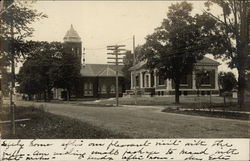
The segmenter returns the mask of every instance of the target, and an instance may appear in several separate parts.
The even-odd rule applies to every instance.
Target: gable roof
[[[145,67],[147,61],[142,61],[140,62],[139,62],[130,68],[129,69],[130,71],[134,70],[138,70]]]
[[[80,73],[82,77],[115,77],[116,75],[116,67],[115,65],[103,64],[86,64],[86,65],[82,67]],[[123,77],[123,73],[122,71],[123,65],[119,65],[118,68],[118,75],[119,77]]]
[[[210,66],[213,65],[211,66],[216,66],[220,65],[220,63],[214,60],[204,56],[203,59],[202,59],[195,64],[196,65],[202,65],[202,66],[206,65]]]
[[[196,63],[194,64],[197,66],[219,66],[220,64],[220,63],[216,61],[205,56],[204,55],[203,59],[202,59]],[[144,68],[145,68],[146,64],[147,61],[142,61],[133,66],[129,69],[130,71],[137,70]]]

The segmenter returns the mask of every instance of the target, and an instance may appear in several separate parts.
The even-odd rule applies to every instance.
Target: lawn
[[[1,131],[2,138],[6,138],[11,139],[11,138],[20,139],[29,139],[33,138],[48,139],[81,139],[86,138],[90,139],[109,138],[127,138],[129,137],[122,134],[112,132],[96,127],[95,126],[85,122],[82,122],[78,120],[56,115],[46,112],[42,109],[31,107],[16,107],[16,119],[30,118],[30,121],[20,122],[16,123],[16,135],[12,135],[10,132],[10,124],[6,123],[4,124],[0,124],[1,128],[0,133]],[[0,117],[2,121],[10,119],[9,112],[5,110],[5,111],[0,113]]]
[[[188,115],[203,116],[209,117],[226,118],[232,119],[245,120],[250,120],[250,115],[249,113],[237,112],[226,111],[222,110],[202,109],[194,109],[178,108],[174,108],[168,107],[164,109],[163,108],[162,112],[171,113],[184,114]]]
[[[233,110],[237,110],[237,108],[232,109],[233,105],[235,108],[236,106],[237,99],[227,98],[225,99],[226,103],[225,105],[224,102],[224,98],[222,97],[216,96],[212,96],[210,99],[210,96],[199,96],[201,97],[193,96],[181,96],[180,99],[180,103],[178,106],[189,108],[193,106],[197,106],[197,108],[203,108],[204,105],[209,106],[211,105],[215,107],[219,107],[223,108],[226,104],[227,109]],[[123,97],[119,98],[119,104],[124,105],[140,105],[151,106],[156,105],[160,106],[171,105],[176,105],[175,102],[174,96],[170,96],[172,97],[136,97],[138,98],[133,97],[127,98],[129,97]],[[109,99],[101,99],[94,101],[84,101],[78,102],[78,104],[83,105],[94,105],[111,106],[115,104],[116,104],[116,100],[113,98]]]

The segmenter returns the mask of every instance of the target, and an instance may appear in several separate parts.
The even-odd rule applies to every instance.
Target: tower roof
[[[76,31],[73,27],[72,23],[70,28],[66,33],[64,37],[64,42],[81,42],[81,38],[80,37]]]

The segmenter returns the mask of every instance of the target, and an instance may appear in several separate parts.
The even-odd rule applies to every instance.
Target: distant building
[[[66,51],[73,52],[78,55],[79,59],[80,62],[81,60],[81,72],[80,70],[81,77],[80,82],[77,86],[77,88],[73,93],[73,97],[80,98],[104,98],[115,97],[116,86],[115,82],[116,78],[116,67],[115,65],[103,64],[86,64],[85,61],[85,56],[83,52],[82,52],[84,48],[82,48],[82,42],[80,37],[71,24],[71,28],[67,31],[65,36],[63,40],[64,40],[64,46]],[[119,92],[120,97],[124,91],[124,79],[122,71],[123,66],[119,65],[118,69],[119,91]],[[53,94],[53,95],[55,99],[60,99],[63,97],[62,92],[63,94],[63,89],[54,89]]]
[[[204,57],[203,59],[196,63],[194,69],[191,73],[187,75],[181,80],[180,89],[180,95],[195,95],[199,92],[200,95],[219,95],[218,74],[218,66],[221,64],[211,59]],[[141,62],[130,68],[131,72],[131,90],[126,93],[134,93],[136,88],[137,93],[143,96],[165,96],[174,95],[175,91],[174,82],[170,79],[165,80],[162,76],[158,74],[157,70],[150,71],[145,68],[146,62]]]

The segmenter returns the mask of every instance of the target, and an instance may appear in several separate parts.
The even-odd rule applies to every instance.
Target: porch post
[[[218,68],[216,66],[215,73],[215,78],[214,76],[215,80],[215,89],[218,90],[219,89],[218,84]]]
[[[132,71],[131,74],[131,83],[130,81],[131,85],[131,89],[135,88],[134,87],[134,76],[132,75],[134,75]]]
[[[167,79],[168,83],[168,89],[171,90],[172,90],[172,79]]]
[[[157,81],[156,70],[154,70],[154,87],[158,86],[157,85]]]
[[[148,75],[149,79],[149,84],[148,82],[150,88],[151,86],[151,74],[150,71]]]
[[[196,89],[196,74],[194,70],[192,72],[192,89]]]
[[[148,73],[144,72],[144,87],[147,87],[147,81],[146,76],[147,78],[147,74]]]
[[[143,88],[143,75],[141,71],[140,72],[140,88]]]
[[[170,82],[168,78],[166,80],[166,89],[169,90],[170,86],[169,87]]]

